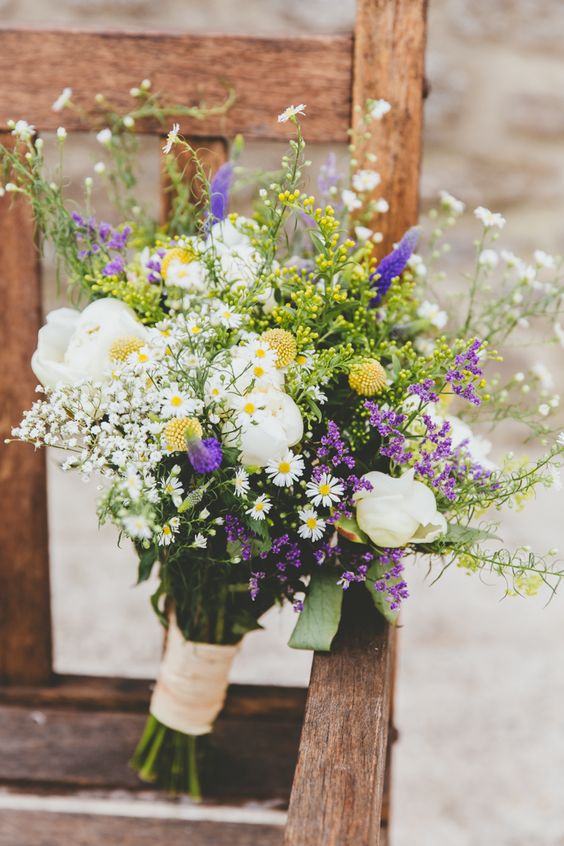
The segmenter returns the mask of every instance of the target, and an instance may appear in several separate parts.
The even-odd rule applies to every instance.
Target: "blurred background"
[[[409,575],[411,595],[402,618],[396,718],[401,738],[395,749],[392,830],[394,846],[494,846],[562,846],[564,842],[564,664],[558,657],[564,638],[564,593],[544,608],[544,599],[503,598],[503,585],[454,570],[435,585],[415,568]],[[564,241],[564,7],[559,0],[430,0],[427,75],[432,89],[426,105],[422,193],[424,211],[443,187],[471,206],[482,204],[508,217],[503,244],[528,261],[534,248],[562,254]],[[161,635],[148,607],[146,588],[134,588],[135,560],[129,548],[118,550],[113,529],[97,530],[94,504],[96,491],[61,473],[52,458],[49,463],[51,547],[56,669],[61,672],[152,677],[159,662]],[[3,24],[269,34],[349,31],[354,23],[354,0],[159,0],[61,0],[47,5],[40,0],[0,0]],[[234,680],[306,685],[311,656],[290,651],[284,645],[293,621],[291,614],[271,614],[266,632],[250,635],[234,671]],[[540,551],[562,543],[563,493],[546,491],[522,513],[507,515],[505,534],[511,544],[528,543]],[[451,235],[453,271],[466,270],[477,228],[471,214]],[[539,359],[551,368],[563,388],[563,348],[551,347],[541,359],[521,347],[511,352],[509,366],[522,371]],[[69,142],[68,170],[79,182],[91,170],[97,155],[96,141]],[[158,160],[154,149],[142,152],[145,195],[157,202]],[[280,147],[249,144],[244,161],[269,166],[279,161]],[[57,298],[48,261],[45,268],[45,309],[52,307]],[[509,448],[506,435],[495,444],[497,450]],[[510,448],[518,447],[518,437],[511,435]],[[327,150],[315,153],[319,163]]]

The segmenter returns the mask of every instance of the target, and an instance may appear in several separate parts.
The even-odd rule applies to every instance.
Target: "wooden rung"
[[[378,843],[381,823],[386,765],[392,674],[392,639],[389,626],[375,610],[368,592],[361,586],[351,586],[345,597],[342,624],[330,654],[315,654],[307,700],[298,758],[291,796],[284,846],[373,846]]]
[[[351,115],[352,38],[348,35],[263,38],[238,36],[132,32],[96,32],[65,30],[0,29],[0,125],[11,119],[25,118],[43,132],[54,131],[62,122],[67,130],[86,129],[78,112],[66,111],[62,114],[52,112],[51,104],[65,86],[73,86],[76,101],[91,119],[97,115],[93,98],[101,91],[117,110],[125,112],[135,107],[136,101],[129,96],[129,89],[147,77],[152,80],[153,90],[163,92],[169,104],[195,105],[203,100],[211,106],[225,101],[227,83],[236,93],[236,103],[225,115],[200,121],[180,120],[183,133],[193,136],[232,137],[239,132],[250,138],[284,139],[293,133],[292,127],[277,124],[277,115],[290,104],[307,103],[307,141],[346,142]],[[162,131],[161,126],[148,124],[137,129],[153,132]]]
[[[72,795],[55,796],[3,793],[0,797],[0,846],[29,846],[34,843],[43,846],[61,846],[68,843],[74,846],[97,846],[101,843],[118,844],[122,846],[151,846],[162,843],[172,846],[254,846],[281,846],[285,816],[283,812],[261,807],[227,807],[167,802],[157,796],[148,796],[142,799],[127,794],[121,797]]]

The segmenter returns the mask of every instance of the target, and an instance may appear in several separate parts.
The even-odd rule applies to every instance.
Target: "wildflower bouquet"
[[[557,485],[564,435],[554,437],[550,419],[559,401],[539,366],[527,384],[541,392],[534,402],[519,375],[498,375],[499,346],[526,321],[559,314],[564,291],[560,261],[539,252],[535,268],[492,248],[504,218],[480,207],[475,213],[481,226],[474,271],[466,277],[456,314],[448,316],[433,292],[447,288],[436,262],[443,254],[442,237],[463,211],[463,204],[445,192],[432,216],[428,264],[415,251],[423,231],[412,228],[380,262],[375,259],[378,215],[387,213],[376,170],[353,168],[348,180],[336,172],[334,158],[322,168],[317,199],[304,189],[306,162],[299,106],[279,116],[296,127],[279,174],[258,176],[254,213],[249,217],[228,212],[235,186],[247,178],[234,160],[222,166],[211,180],[195,152],[173,127],[164,149],[174,195],[168,221],[159,227],[134,198],[134,113],[123,118],[107,112],[108,126],[97,134],[106,156],[94,169],[108,184],[124,219],[116,226],[97,220],[90,207],[92,179],[87,180],[85,211],[67,206],[62,180],[47,175],[42,146],[24,120],[12,125],[17,147],[1,151],[6,191],[29,197],[44,235],[52,241],[72,290],[86,301],[83,309],[61,308],[48,314],[31,364],[43,394],[13,432],[17,440],[63,450],[63,469],[103,480],[98,514],[134,543],[139,559],[139,582],[155,575],[159,583],[151,603],[169,634],[147,726],[133,760],[142,777],[199,795],[197,738],[210,732],[224,699],[230,665],[245,633],[260,626],[260,616],[271,606],[289,601],[297,612],[291,647],[328,651],[339,625],[344,590],[368,590],[378,611],[393,623],[408,592],[404,567],[416,555],[442,571],[454,562],[470,571],[491,571],[505,578],[507,592],[534,593],[544,583],[553,588],[561,577],[554,551],[539,556],[527,548],[507,550],[483,515],[503,506],[516,507],[540,485]],[[491,424],[516,418],[543,447],[535,461],[495,460],[467,421]],[[365,118],[366,132],[385,129],[386,102],[369,101]],[[144,115],[166,116],[147,84],[134,91]],[[197,190],[185,190],[178,157],[192,156]],[[503,278],[494,286],[491,278],[499,264]],[[58,132],[62,154],[66,132]],[[73,105],[68,91],[62,105]]]

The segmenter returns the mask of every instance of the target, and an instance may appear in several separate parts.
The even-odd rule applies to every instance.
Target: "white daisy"
[[[167,154],[171,152],[172,146],[176,143],[180,127],[179,123],[174,123],[172,128],[169,132],[165,143],[162,148],[164,153]]]
[[[278,461],[271,460],[267,464],[265,468],[266,473],[274,484],[281,487],[290,487],[297,479],[303,475],[304,465],[303,458],[299,455],[294,455],[289,449],[284,457]]]
[[[162,527],[158,537],[158,544],[162,546],[167,546],[171,544],[174,538],[174,536],[179,530],[180,521],[178,517],[173,517],[166,523]]]
[[[142,515],[130,515],[123,518],[122,523],[126,532],[131,538],[140,539],[150,539],[152,536],[152,529],[147,519]]]
[[[243,468],[239,468],[236,472],[233,482],[236,497],[245,497],[250,488],[249,481],[249,475]]]
[[[215,315],[218,322],[223,326],[227,328],[238,328],[241,324],[243,320],[243,315],[233,311],[226,306],[222,306],[218,310]]]
[[[473,211],[475,216],[483,225],[487,229],[495,227],[501,229],[505,226],[506,220],[501,214],[492,212],[487,208],[480,206]]]
[[[300,115],[305,116],[306,104],[300,104],[297,106],[291,105],[284,110],[278,117],[278,122],[281,123],[287,122],[291,118]]]
[[[234,403],[240,420],[244,422],[255,420],[261,416],[264,408],[264,399],[256,394],[250,393],[244,396],[238,396],[234,398]]]
[[[171,473],[168,477],[162,484],[162,492],[171,497],[173,503],[177,508],[181,505],[184,492],[184,489],[179,479]]]
[[[222,379],[219,375],[215,375],[207,381],[205,391],[210,402],[218,402],[226,395],[226,388]]]
[[[161,405],[161,412],[168,417],[183,417],[194,413],[194,400],[187,393],[183,391],[175,384],[162,392]]]
[[[267,342],[259,338],[250,341],[238,349],[238,356],[245,361],[249,361],[254,365],[258,365],[265,371],[272,371],[276,369],[276,351],[271,348]]]
[[[202,533],[198,532],[195,536],[194,540],[192,543],[192,548],[199,548],[203,549],[207,547],[207,538]]]
[[[266,515],[272,507],[272,503],[267,495],[263,494],[257,498],[252,506],[248,509],[246,513],[256,520],[264,520]]]
[[[352,184],[355,191],[362,192],[367,192],[371,191],[379,185],[381,181],[381,176],[377,171],[371,170],[360,170],[353,175],[352,180]]]
[[[132,500],[138,499],[140,495],[142,486],[141,480],[135,467],[128,468],[123,482],[123,486]]]
[[[316,541],[321,538],[325,530],[326,524],[324,520],[318,517],[317,513],[312,508],[308,507],[299,511],[298,514],[302,522],[298,529],[298,533],[302,538]]]
[[[327,473],[323,473],[317,481],[312,481],[307,484],[306,490],[306,494],[312,501],[314,505],[321,505],[329,507],[335,502],[338,502],[344,493],[344,488],[342,483]]]

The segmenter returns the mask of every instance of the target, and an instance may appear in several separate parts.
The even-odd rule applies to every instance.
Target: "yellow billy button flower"
[[[188,264],[194,260],[194,254],[190,249],[178,247],[175,247],[167,251],[161,262],[161,269],[160,271],[162,278],[166,280],[167,276],[167,271],[172,261],[177,260],[184,264]]]
[[[267,343],[272,350],[276,352],[276,366],[279,368],[287,367],[296,357],[297,351],[297,343],[295,337],[289,332],[283,329],[270,329],[262,334],[261,339]]]
[[[349,385],[355,392],[362,396],[372,396],[382,390],[387,385],[385,370],[377,359],[367,358],[356,362],[352,366],[349,372]]]
[[[131,354],[141,349],[144,345],[144,341],[137,337],[133,336],[125,336],[115,340],[110,347],[109,352],[110,359],[114,361],[125,362]]]
[[[172,452],[177,451],[184,451],[187,447],[187,441],[191,438],[201,438],[203,433],[201,425],[197,419],[193,418],[173,418],[167,422],[164,431],[164,436],[168,450]]]

